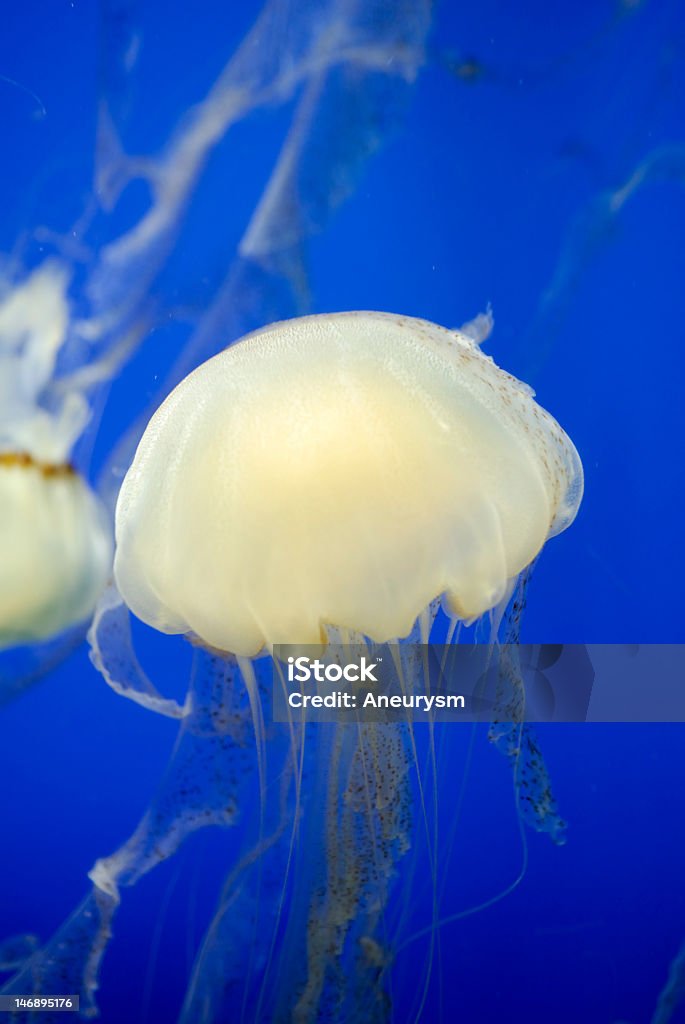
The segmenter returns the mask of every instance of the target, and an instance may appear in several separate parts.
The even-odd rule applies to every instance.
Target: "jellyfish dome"
[[[111,567],[111,548],[104,513],[86,483],[70,466],[39,463],[28,454],[0,453],[0,647],[44,640],[88,618],[92,612]]]
[[[535,558],[548,537],[564,529],[574,519],[582,493],[582,467],[574,446],[553,418],[537,405],[529,388],[497,367],[468,336],[422,320],[376,312],[350,312],[292,319],[255,331],[199,367],[175,389],[151,419],[120,492],[116,515],[115,578],[123,599],[140,619],[166,633],[192,633],[209,646],[248,657],[275,643],[320,643],[328,625],[361,633],[380,643],[407,635],[421,610],[442,594],[451,613],[467,621],[483,614],[503,599],[509,583]]]

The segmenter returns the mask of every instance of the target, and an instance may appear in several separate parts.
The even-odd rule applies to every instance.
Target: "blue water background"
[[[645,183],[613,221],[601,222],[589,204],[625,183],[645,158],[664,144],[685,144],[685,18],[676,4],[553,3],[478,3],[439,7],[429,55],[406,118],[383,151],[370,161],[353,197],[309,248],[314,311],[381,308],[457,326],[492,303],[496,327],[487,349],[501,365],[535,385],[540,402],[558,418],[579,448],[586,472],[586,495],[576,524],[547,547],[532,580],[522,635],[533,642],[680,642],[685,640],[679,596],[683,569],[683,437],[685,161],[671,179]],[[685,932],[683,725],[540,727],[541,741],[570,836],[563,849],[530,832],[527,876],[508,898],[442,930],[442,982],[436,980],[424,1019],[604,1024],[647,1021]],[[174,741],[175,726],[112,694],[80,650],[52,675],[1,712],[2,840],[0,844],[0,935],[31,931],[47,938],[85,895],[87,869],[124,840],[148,803]],[[78,219],[92,187],[94,131],[103,41],[97,4],[33,0],[1,7],[0,74],[32,89],[44,107],[17,86],[0,79],[0,123],[2,130],[0,249],[10,252],[21,233],[42,224],[64,233]],[[191,837],[181,852],[126,893],[104,965],[99,996],[104,1021],[173,1021],[229,852],[227,836],[215,832]],[[257,12],[254,5],[151,3],[133,14],[142,27],[141,65],[127,100],[125,144],[133,152],[155,152],[186,107],[203,95]],[[281,139],[287,111],[266,111],[237,129],[213,157],[165,288],[199,310],[206,303],[237,243]],[[508,766],[481,736],[475,748],[446,905],[449,912],[476,904],[505,889],[518,873],[522,855]],[[184,338],[173,326],[154,335],[112,388],[92,457],[95,473],[125,425],[153,394],[167,356]],[[163,687],[182,694],[186,669],[177,644],[140,632],[144,660]],[[558,316],[545,321],[543,298],[560,266],[573,270]],[[123,225],[145,202],[132,188],[119,213]],[[471,60],[477,72],[465,78],[454,71]],[[453,725],[455,746],[468,742]]]

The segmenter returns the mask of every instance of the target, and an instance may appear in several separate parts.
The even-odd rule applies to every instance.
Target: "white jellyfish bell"
[[[89,416],[88,402],[77,392],[66,392],[61,400],[43,404],[44,390],[52,376],[59,351],[65,340],[69,319],[67,298],[68,274],[58,261],[48,261],[0,298],[0,649],[46,640],[89,618],[111,569],[111,546],[109,522],[100,502],[70,462],[71,451]]]
[[[249,658],[277,643],[321,643],[329,626],[354,631],[380,643],[409,635],[416,618],[441,594],[453,618],[475,620],[506,598],[517,575],[535,559],[548,537],[563,530],[575,517],[582,495],[582,465],[573,444],[553,418],[534,401],[532,390],[496,366],[467,335],[422,320],[376,312],[352,312],[308,317],[277,323],[251,334],[197,368],[169,396],[150,421],[122,487],[116,511],[115,579],[124,601],[141,620],[166,633],[192,633],[208,646]]]

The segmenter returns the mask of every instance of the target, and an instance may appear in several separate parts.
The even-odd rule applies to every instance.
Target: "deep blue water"
[[[470,9],[447,1],[436,9],[425,65],[383,148],[368,159],[351,196],[308,245],[312,310],[389,309],[456,327],[492,304],[496,328],[486,347],[500,365],[528,381],[571,436],[583,459],[587,487],[578,520],[546,548],[532,578],[522,635],[533,642],[683,642],[679,591],[685,568],[682,543],[685,301],[685,19],[679,4],[666,2],[550,4],[484,1]],[[539,726],[540,739],[569,836],[563,848],[527,830],[528,866],[520,885],[500,902],[443,928],[424,1021],[638,1024],[649,1021],[672,960],[685,938],[683,725]],[[91,196],[97,106],[117,24],[140,29],[141,51],[136,74],[110,85],[129,153],[156,153],[188,106],[202,98],[257,13],[257,4],[120,3],[108,20],[96,3],[31,0],[22,6],[3,4],[0,40],[0,120],[2,132],[0,248],[7,253],[39,226],[67,234]],[[0,938],[29,931],[47,939],[86,895],[88,869],[127,838],[148,803],[175,741],[176,726],[113,694],[90,664],[84,644],[60,667],[0,711],[2,802],[0,857]],[[89,463],[93,480],[125,426],[145,406],[186,335],[180,310],[201,313],[226,269],[274,159],[291,107],[259,112],[218,146],[196,193],[178,250],[157,287],[171,312],[112,385]],[[232,849],[230,834],[209,829],[189,838],[179,853],[125,893],[104,962],[98,999],[104,1021],[173,1021]],[[446,915],[483,902],[509,886],[521,869],[522,849],[508,766],[480,734],[476,737],[443,908]],[[177,643],[140,631],[142,658],[162,688],[182,695],[190,659]],[[146,199],[133,185],[92,243],[134,221]],[[394,988],[396,1021],[404,1021],[412,982],[406,956]],[[470,733],[449,725],[454,764],[463,772]],[[624,205],[607,216],[608,197],[651,166]]]

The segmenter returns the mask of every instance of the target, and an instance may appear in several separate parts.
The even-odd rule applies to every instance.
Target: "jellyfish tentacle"
[[[412,77],[424,59],[423,43],[429,24],[429,4],[414,0],[404,6],[404,19],[385,17],[378,4],[371,5],[366,17],[344,0],[328,0],[315,9],[277,0],[265,3],[253,26],[204,99],[190,110],[161,155],[144,170],[154,197],[148,213],[129,232],[103,249],[97,275],[92,276],[91,289],[97,304],[109,309],[128,309],[146,293],[168,251],[192,189],[214,145],[224,137],[229,128],[257,108],[287,100],[301,83],[336,65],[350,63],[361,69],[400,72]]]
[[[98,977],[102,958],[111,933],[111,923],[117,907],[117,899],[94,886],[88,895],[46,944],[35,951],[18,971],[0,990],[2,995],[70,993],[80,995],[79,1011],[81,1016],[94,1017],[98,1015],[95,994],[99,986]],[[63,1013],[41,1012],[40,1017],[46,1022],[59,1021]]]
[[[128,698],[148,709],[164,716],[181,719],[189,715],[190,709],[188,699],[183,706],[174,700],[163,696],[146,675],[135,654],[131,632],[130,614],[115,585],[111,583],[103,593],[96,607],[93,620],[87,636],[90,649],[89,654],[91,662],[111,688],[120,695]]]
[[[83,1000],[81,1010],[90,1016],[98,1015],[94,998],[101,961],[111,934],[110,923],[119,903],[121,887],[132,886],[155,865],[173,855],[189,833],[211,825],[229,826],[235,824],[241,805],[241,787],[249,786],[253,737],[251,716],[244,689],[237,682],[236,664],[213,652],[197,649],[188,712],[183,721],[170,763],[156,796],[129,840],[112,855],[98,860],[89,874],[94,886],[90,894],[43,948],[38,949],[2,992],[80,992]]]
[[[382,972],[361,954],[366,947],[382,948],[383,938],[376,938],[399,858],[408,850],[410,814],[409,771],[411,763],[405,728],[360,724],[329,729],[322,742],[329,751],[331,767],[325,785],[319,786],[319,798],[325,806],[323,835],[309,832],[304,863],[309,868],[315,857],[323,866],[308,883],[309,897],[302,893],[307,919],[293,931],[301,944],[303,929],[306,935],[305,949],[294,959],[301,964],[294,1008],[290,995],[282,997],[283,1012],[277,1019],[286,1019],[286,1007],[290,1006],[294,1021],[385,1019],[386,1003]],[[352,972],[344,967],[351,957],[370,971],[372,985],[358,991]],[[382,1019],[378,1017],[378,1006],[384,1006]]]
[[[536,831],[547,833],[557,846],[566,843],[566,823],[559,813],[548,770],[534,730],[525,719],[525,691],[518,650],[520,623],[525,605],[527,588],[532,572],[532,565],[522,574],[513,596],[503,630],[505,641],[499,652],[498,667],[499,681],[497,702],[494,718],[489,730],[489,739],[510,762],[513,770],[517,809],[522,820]]]
[[[479,347],[487,341],[491,335],[495,325],[495,321],[490,303],[488,303],[485,313],[479,313],[472,319],[461,326],[456,333],[458,333],[469,339],[474,345]]]
[[[31,934],[12,936],[0,942],[0,972],[15,971],[34,953],[39,946],[38,936]]]
[[[685,942],[683,944],[669,966],[667,979],[658,997],[657,1004],[653,1013],[650,1024],[668,1024],[672,1019],[675,1012],[685,999]]]
[[[433,926],[438,922],[438,866],[439,836],[438,773],[433,714],[429,716],[427,724],[429,736],[425,770],[420,763],[414,728],[408,712],[406,726],[409,748],[415,772],[417,790],[429,866],[431,919]],[[424,692],[429,693],[430,681],[426,649],[439,607],[438,600],[432,602],[419,616],[405,644],[391,645],[391,652],[401,687],[404,692],[415,688],[417,681],[422,678]],[[419,1000],[414,1019],[420,1020],[428,993],[434,956],[438,939],[438,929],[434,927],[430,931],[428,956]],[[402,909],[402,917],[406,918],[409,908],[409,893],[413,891],[413,875],[417,862],[415,857],[405,881],[405,898]],[[428,778],[432,778],[430,807],[426,792]]]
[[[97,861],[89,875],[98,887],[118,898],[119,886],[131,886],[158,863],[173,855],[187,836],[194,831],[212,825],[230,826],[236,822],[241,806],[240,791],[250,777],[249,746],[254,739],[249,706],[234,663],[217,654],[199,649],[195,651],[193,675],[188,704],[190,709],[182,721],[172,757],[155,797],[131,837],[113,854]]]
[[[526,360],[526,375],[530,380],[537,377],[551,356],[572,299],[586,270],[602,247],[612,240],[615,224],[626,204],[647,184],[664,181],[685,182],[685,146],[678,143],[658,147],[641,160],[618,186],[606,188],[591,197],[581,208],[572,220],[562,241],[554,272],[542,296],[523,341],[523,353]]]
[[[213,916],[195,959],[178,1024],[220,1021],[225,1007],[230,1007],[233,1015],[237,1006],[241,1006],[241,1022],[245,1017],[245,1006],[252,993],[253,978],[262,972],[266,976],[283,906],[283,886],[279,880],[287,876],[290,853],[286,854],[281,840],[293,821],[287,810],[287,783],[281,794],[282,800],[280,815],[268,833],[241,857],[226,879]],[[258,998],[254,1021],[262,1020],[261,1004]]]

